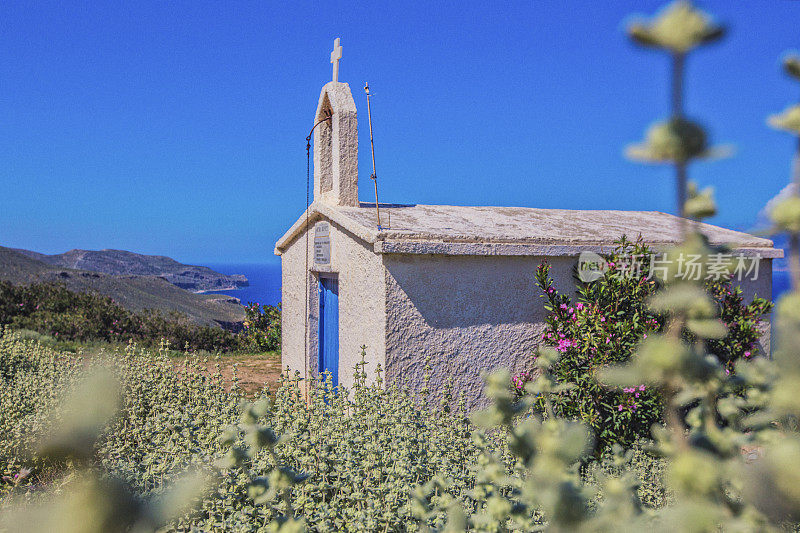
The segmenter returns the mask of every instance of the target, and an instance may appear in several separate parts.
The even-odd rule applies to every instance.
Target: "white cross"
[[[342,56],[342,48],[340,45],[340,38],[336,38],[334,42],[334,49],[331,53],[331,62],[333,65],[333,82],[338,82],[338,77],[339,61]]]

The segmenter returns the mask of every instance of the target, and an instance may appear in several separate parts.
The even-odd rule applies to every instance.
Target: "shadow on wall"
[[[533,353],[540,340],[545,315],[544,300],[534,278],[535,270],[544,257],[472,256],[416,256],[392,255],[385,258],[387,273],[387,346],[386,375],[388,383],[407,383],[414,394],[421,394],[426,372],[424,361],[430,357],[430,395],[427,399],[436,405],[447,382],[452,379],[455,395],[463,394],[467,410],[472,411],[487,405],[482,374],[501,367],[516,372],[530,367]],[[560,287],[574,287],[571,275],[573,258],[552,258],[553,274]]]
[[[486,325],[493,326],[541,322],[545,317],[544,301],[540,296],[541,292],[534,280],[534,271],[543,258],[535,257],[470,256],[395,256],[387,264],[387,270],[394,282],[430,328],[441,329],[465,328]],[[554,273],[560,286],[574,287],[569,268],[555,268]]]

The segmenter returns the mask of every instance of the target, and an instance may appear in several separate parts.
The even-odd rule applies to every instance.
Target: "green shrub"
[[[543,262],[536,271],[536,282],[543,291],[548,313],[542,339],[546,345],[552,346],[562,354],[553,371],[558,383],[574,385],[553,399],[555,415],[587,422],[595,434],[598,454],[615,443],[628,447],[638,438],[649,438],[651,425],[662,421],[662,397],[643,382],[623,389],[610,389],[596,381],[596,369],[628,361],[639,343],[648,336],[664,331],[666,316],[647,307],[647,300],[661,287],[649,270],[652,251],[640,240],[631,243],[623,237],[614,252],[605,258],[610,268],[598,280],[586,283],[576,278],[577,290],[575,301],[558,291],[549,275],[549,265]],[[706,281],[706,286],[729,333],[722,338],[708,340],[708,350],[718,358],[728,372],[733,371],[738,360],[755,358],[758,354],[758,343],[761,333],[759,320],[773,308],[770,301],[757,297],[749,304],[744,303],[741,288],[732,284],[728,277]],[[512,386],[518,394],[524,394],[524,384],[532,379],[530,372],[512,377]],[[685,331],[686,339],[691,340],[692,336]]]
[[[597,500],[603,500],[602,487],[603,479],[610,477],[620,478],[630,474],[635,482],[636,495],[645,508],[658,509],[665,507],[672,501],[668,492],[666,475],[667,463],[663,458],[655,456],[648,449],[652,447],[652,441],[636,440],[624,454],[623,461],[619,461],[613,450],[608,449],[598,458],[588,463],[583,472],[583,482],[587,487],[597,491]]]
[[[300,517],[312,530],[417,530],[412,494],[419,485],[437,479],[449,479],[448,497],[456,498],[469,508],[479,471],[474,468],[480,454],[489,449],[509,458],[496,437],[473,441],[472,426],[460,409],[450,410],[449,392],[440,406],[417,405],[406,388],[384,387],[378,370],[378,380],[368,384],[362,363],[357,367],[353,390],[331,389],[330,382],[314,381],[305,398],[306,385],[296,376],[284,375],[272,401],[260,393],[247,405],[238,386],[226,391],[221,375],[192,358],[179,364],[168,357],[165,346],[156,352],[132,346],[103,355],[87,364],[21,338],[18,333],[9,331],[0,337],[0,358],[4,389],[1,407],[0,463],[7,478],[0,487],[35,499],[39,487],[65,488],[78,467],[30,454],[52,430],[52,422],[64,419],[66,393],[93,367],[106,368],[119,379],[121,396],[119,414],[105,422],[85,451],[90,470],[123,485],[135,498],[154,503],[165,497],[189,472],[204,470],[215,464],[223,467],[211,492],[193,511],[170,526],[178,531],[194,527],[206,531],[255,531],[268,522],[290,515]],[[253,496],[278,467],[302,473],[304,482],[289,490],[260,495],[255,506]],[[244,453],[252,447],[255,424],[282,436],[271,449]],[[87,399],[100,405],[115,404],[114,398],[96,391]],[[30,471],[22,481],[14,476]]]
[[[135,313],[124,309],[110,298],[92,293],[74,292],[59,284],[34,284],[19,286],[0,281],[0,326],[8,325],[16,329],[33,330],[62,342],[76,342],[99,341],[118,343],[136,342],[143,345],[158,346],[162,339],[168,340],[172,346],[211,351],[228,351],[238,347],[237,335],[220,328],[199,326],[192,323],[184,316],[178,313],[163,314],[152,309]]]
[[[339,388],[335,394],[328,382],[315,381],[310,391],[309,402],[304,401],[297,378],[284,379],[271,409],[262,412],[258,422],[283,437],[274,448],[274,452],[247,457],[241,451],[233,456],[246,457],[239,464],[252,480],[263,478],[278,463],[304,475],[304,482],[291,489],[288,497],[293,515],[302,516],[310,529],[322,531],[359,530],[368,531],[401,531],[416,528],[410,495],[417,485],[438,478],[451,480],[448,494],[467,503],[477,474],[473,468],[480,449],[471,439],[471,426],[461,411],[451,412],[445,405],[431,411],[416,404],[408,392],[395,386],[383,388],[378,368],[376,382],[368,385],[362,363],[356,370],[354,386],[351,391]],[[262,498],[249,519],[259,523],[288,513],[278,493],[271,498]],[[233,449],[244,450],[243,443],[238,436]],[[244,436],[244,428],[233,432]]]
[[[244,393],[236,386],[227,390],[218,366],[209,372],[198,358],[189,358],[177,364],[167,356],[166,344],[155,353],[130,346],[123,352],[117,351],[109,363],[122,383],[121,411],[99,438],[97,458],[106,471],[128,483],[142,497],[158,496],[186,471],[211,466],[222,448],[217,442],[223,426],[237,419],[240,413],[239,405],[244,399]]]
[[[113,360],[84,362],[21,339],[18,334],[7,331],[0,336],[0,368],[4,369],[0,409],[0,464],[4,473],[0,486],[0,531],[81,531],[103,533],[110,531],[154,531],[167,523],[185,524],[192,501],[202,496],[210,480],[208,464],[213,460],[221,425],[238,415],[237,392],[226,393],[218,373],[210,375],[188,362],[186,368],[177,370],[163,352],[154,356],[130,346],[126,352],[115,352]]]
[[[35,341],[21,339],[19,335],[8,330],[0,330],[0,470],[2,477],[0,481],[0,495],[23,480],[19,479],[20,473],[26,473],[27,482],[35,481],[43,465],[34,458],[30,458],[30,452],[47,428],[50,414],[58,408],[64,391],[69,389],[82,374],[82,365],[79,359],[55,351]],[[34,470],[36,475],[29,476]]]
[[[249,303],[245,308],[246,317],[243,326],[243,330],[239,335],[240,346],[244,349],[260,352],[276,351],[280,350],[281,336],[281,306],[261,305],[257,303]]]

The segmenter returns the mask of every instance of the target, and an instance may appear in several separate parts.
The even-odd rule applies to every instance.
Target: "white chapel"
[[[379,204],[380,226],[376,204],[359,195],[357,110],[349,85],[338,81],[338,66],[342,50],[338,38],[332,55],[333,81],[323,85],[313,119],[313,202],[276,244],[275,252],[282,260],[282,364],[309,378],[330,370],[336,383],[350,387],[362,347],[366,346],[367,373],[372,376],[378,364],[384,369],[386,384],[407,382],[413,391],[421,386],[425,360],[430,357],[432,390],[452,377],[456,390],[465,392],[468,407],[476,408],[484,404],[482,373],[502,366],[514,372],[528,367],[544,328],[545,310],[532,274],[543,259],[551,263],[551,274],[563,291],[574,285],[572,274],[578,255],[583,251],[610,252],[621,235],[640,236],[655,249],[679,243],[681,232],[679,217],[659,212],[543,209],[517,207]],[[771,259],[783,256],[770,240],[702,223],[700,227],[712,244],[729,244],[742,254],[762,257],[764,276],[742,283],[746,294],[771,295]]]

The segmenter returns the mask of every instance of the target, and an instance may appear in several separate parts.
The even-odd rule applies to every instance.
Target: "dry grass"
[[[240,386],[248,395],[253,395],[267,386],[272,395],[277,388],[277,383],[281,370],[280,352],[269,352],[261,354],[227,355],[212,359],[204,360],[200,363],[210,371],[214,370],[214,365],[219,364],[221,372],[227,386],[231,386],[235,366]],[[177,364],[185,360],[185,356],[174,358]]]
[[[271,396],[277,388],[277,383],[281,370],[281,361],[280,352],[217,354],[202,351],[194,355],[169,349],[167,353],[177,368],[191,357],[196,357],[200,364],[210,372],[214,371],[215,365],[219,364],[226,386],[230,387],[232,383],[234,367],[236,367],[240,386],[250,397],[267,386]],[[124,350],[124,345],[114,345],[107,343],[78,344],[78,354],[86,359],[107,356],[115,350]]]

